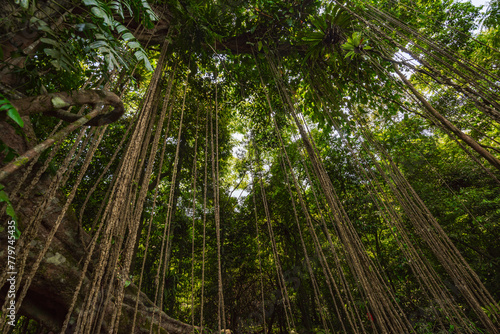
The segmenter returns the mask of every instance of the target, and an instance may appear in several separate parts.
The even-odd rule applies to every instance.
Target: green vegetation
[[[468,2],[445,0],[355,0],[346,2],[249,0],[230,1],[172,0],[63,1],[63,7],[48,0],[22,1],[0,19],[1,33],[13,37],[22,26],[33,28],[33,51],[3,49],[2,73],[16,78],[4,84],[27,96],[83,89],[108,90],[120,96],[127,112],[115,123],[72,133],[40,155],[34,168],[62,182],[58,188],[70,201],[83,232],[96,238],[96,258],[107,256],[102,281],[118,290],[137,286],[170,317],[215,333],[226,327],[234,333],[358,333],[362,332],[467,333],[494,333],[500,324],[500,170],[496,164],[500,158],[499,1],[490,1],[483,11]],[[33,114],[30,122],[39,143],[52,136],[59,120],[47,114]],[[10,102],[0,94],[0,110],[6,110],[9,124],[24,124]],[[34,321],[22,316],[14,333],[35,333],[38,329]],[[0,141],[3,166],[20,153]],[[0,189],[0,202],[7,202],[7,214],[14,217],[14,210],[7,193]],[[106,231],[115,214],[123,224]],[[148,321],[154,332],[166,330]],[[122,205],[114,212],[107,204]],[[14,59],[24,59],[7,70]],[[95,106],[80,109],[86,115]],[[14,173],[11,181],[22,178]]]

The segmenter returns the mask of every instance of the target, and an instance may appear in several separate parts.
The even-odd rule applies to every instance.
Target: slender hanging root
[[[9,176],[22,167],[28,164],[32,160],[55,143],[56,142],[66,137],[69,133],[82,126],[89,123],[99,115],[99,110],[93,110],[92,112],[86,115],[79,118],[78,121],[74,122],[54,135],[50,137],[44,141],[33,148],[29,150],[4,167],[0,169],[0,181],[2,181]]]
[[[100,126],[112,123],[116,121],[123,115],[125,110],[121,99],[115,94],[109,91],[95,90],[77,90],[79,91],[61,92],[41,95],[33,97],[29,97],[11,101],[18,111],[21,116],[26,116],[38,113],[42,113],[49,116],[52,116],[71,123],[83,117],[66,111],[60,109],[65,108],[70,106],[88,104],[92,105],[101,104],[113,106],[114,108],[111,112],[97,116],[85,124],[92,126]]]
[[[470,147],[478,153],[484,158],[492,165],[500,171],[500,160],[498,159],[485,149],[471,137],[464,133],[443,116],[435,109],[430,104],[415,88],[409,81],[400,71],[397,65],[394,63],[394,68],[397,73],[406,86],[410,89],[416,98],[422,103],[426,110],[436,118],[444,127],[452,132]]]

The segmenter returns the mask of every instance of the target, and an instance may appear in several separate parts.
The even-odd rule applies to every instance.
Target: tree
[[[5,205],[5,221],[15,220],[10,229],[6,224],[1,239],[16,246],[16,332],[54,331],[99,332],[186,332],[210,330],[240,332],[419,332],[452,331],[497,333],[498,320],[498,249],[488,236],[498,234],[498,132],[499,108],[495,40],[496,4],[491,3],[483,24],[490,30],[475,34],[476,22],[482,15],[475,6],[447,1],[404,2],[230,1],[55,1],[3,3],[1,102],[1,198]],[[5,316],[11,297],[2,293]],[[8,250],[0,258],[7,268]],[[5,270],[0,284],[7,287]],[[10,329],[7,316],[3,330]]]

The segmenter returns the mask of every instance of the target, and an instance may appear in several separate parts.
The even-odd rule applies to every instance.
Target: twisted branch
[[[99,115],[85,124],[92,126],[100,126],[112,123],[118,120],[123,114],[125,110],[121,99],[115,94],[109,91],[95,90],[77,90],[79,91],[61,92],[41,95],[33,97],[28,97],[11,101],[18,111],[21,116],[26,116],[38,113],[42,113],[46,115],[55,117],[67,122],[72,123],[83,117],[60,109],[71,106],[88,104],[93,105],[100,104],[109,105],[115,108],[110,112]]]

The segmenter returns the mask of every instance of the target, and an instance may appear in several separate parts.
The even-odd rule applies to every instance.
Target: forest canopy
[[[11,0],[0,3],[0,295],[1,333],[305,333],[500,333],[500,298],[500,1],[493,0],[482,6],[448,0],[236,0]]]

